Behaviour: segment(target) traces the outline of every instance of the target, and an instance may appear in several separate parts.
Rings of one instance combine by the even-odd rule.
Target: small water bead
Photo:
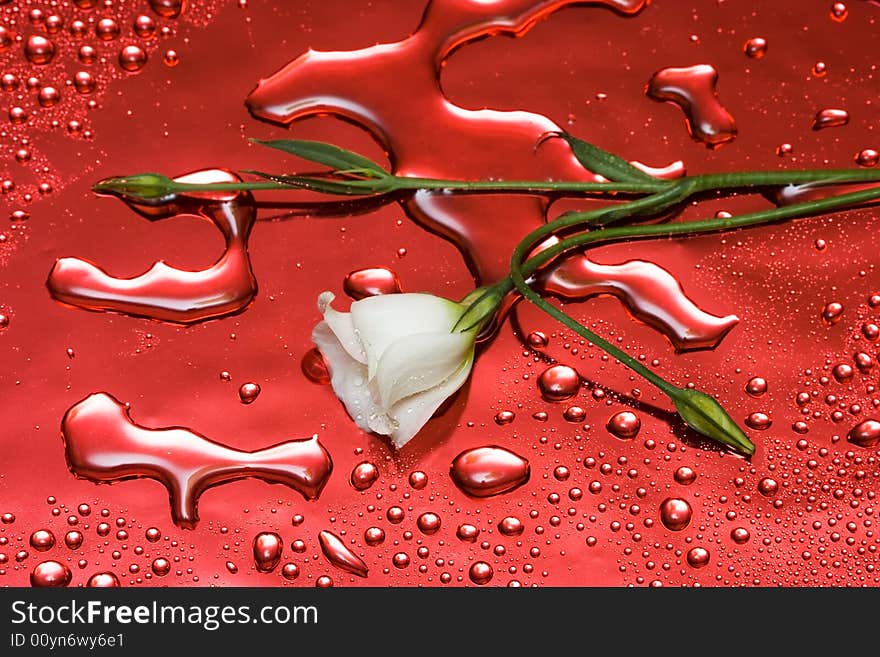
[[[554,478],[558,481],[565,481],[569,478],[571,473],[568,467],[564,466],[557,466],[553,472]]]
[[[118,59],[120,67],[129,72],[137,72],[143,68],[147,61],[147,54],[140,46],[130,45],[122,48],[119,53]]]
[[[315,586],[318,588],[329,588],[333,587],[333,580],[328,576],[324,575],[317,578]]]
[[[13,36],[8,29],[4,26],[0,25],[0,53],[6,51],[14,42]]]
[[[91,506],[85,503],[80,503],[77,508],[77,511],[80,516],[89,516],[91,513]]]
[[[169,19],[176,18],[183,12],[185,5],[185,0],[149,0],[149,4],[151,8],[155,13],[163,18]]]
[[[693,568],[697,569],[702,568],[709,564],[710,560],[710,555],[709,551],[702,547],[695,547],[688,551],[686,558],[689,565]]]
[[[369,489],[379,477],[379,471],[377,466],[370,462],[365,461],[356,465],[353,469],[350,476],[350,483],[356,490],[361,491]]]
[[[819,238],[814,241],[814,246],[818,252],[825,252],[827,249],[827,244],[826,240]]]
[[[97,86],[96,80],[92,74],[86,71],[79,71],[74,74],[73,81],[74,87],[77,93],[85,95],[94,92]]]
[[[497,425],[502,426],[509,424],[513,422],[516,416],[514,412],[508,410],[501,411],[494,416],[494,420]]]
[[[680,531],[686,528],[690,523],[692,516],[692,509],[687,500],[680,498],[667,498],[660,504],[660,518],[663,525],[668,529],[672,531]]]
[[[872,447],[880,443],[880,422],[873,419],[868,419],[853,427],[848,433],[847,440],[852,443],[861,447]]]
[[[255,566],[258,571],[263,573],[270,572],[275,569],[279,562],[283,551],[283,541],[277,533],[273,532],[261,532],[253,539],[253,553]]]
[[[836,2],[832,4],[829,14],[829,17],[836,22],[844,22],[848,16],[848,9],[845,3],[841,2]]]
[[[526,483],[530,476],[530,466],[528,460],[502,447],[490,445],[471,449],[462,452],[453,460],[450,470],[450,475],[454,483],[465,493],[474,497],[489,497],[510,491]]]
[[[238,392],[239,398],[242,404],[251,404],[260,396],[261,388],[257,383],[248,382],[241,385]]]
[[[484,561],[477,561],[471,565],[469,572],[469,576],[472,582],[478,585],[484,585],[488,583],[492,580],[494,573],[492,566]]]
[[[518,536],[522,534],[524,530],[524,526],[521,520],[513,516],[509,516],[502,519],[498,524],[498,529],[500,533],[506,536]]]
[[[135,19],[133,26],[134,31],[137,36],[144,39],[150,39],[154,37],[156,32],[156,25],[154,20],[150,17],[146,15],[138,15]]]
[[[631,439],[637,436],[641,427],[641,422],[639,416],[635,413],[631,411],[622,411],[613,415],[606,424],[606,429],[614,436],[621,439]]]
[[[239,570],[237,565],[233,562],[232,561],[228,561],[224,564],[228,572],[232,574],[237,574]]]
[[[577,393],[580,387],[580,376],[576,370],[566,365],[553,365],[545,370],[538,379],[538,386],[543,398],[547,401],[554,402],[563,401],[572,397]]]
[[[120,586],[120,582],[118,578],[114,573],[108,572],[100,572],[92,575],[88,580],[86,586],[90,588],[115,588]]]
[[[95,30],[96,35],[100,40],[107,41],[115,40],[119,36],[120,30],[118,23],[113,18],[102,18],[96,23]]]
[[[30,582],[33,587],[64,587],[68,586],[72,578],[72,574],[69,568],[65,565],[53,560],[49,560],[40,563],[34,568],[30,575]]]
[[[10,123],[17,125],[25,123],[30,115],[28,111],[21,107],[17,106],[13,106],[8,110],[8,115]]]
[[[697,475],[693,469],[687,466],[680,466],[675,472],[673,476],[676,483],[687,486],[690,485],[696,481]]]
[[[399,569],[403,569],[409,566],[410,562],[410,558],[407,553],[401,552],[397,552],[392,558],[392,562],[395,567]]]
[[[777,481],[769,477],[765,477],[759,481],[757,489],[760,494],[766,497],[770,497],[778,493],[779,485]]]
[[[422,533],[426,535],[432,535],[439,531],[441,527],[441,518],[436,514],[431,512],[427,512],[420,515],[417,520],[417,526]]]
[[[56,49],[54,43],[45,37],[38,35],[31,35],[25,45],[25,57],[32,63],[38,65],[45,65],[51,62],[55,55]]]
[[[426,473],[422,471],[415,471],[410,474],[408,480],[410,486],[415,490],[422,490],[428,485],[428,477]]]
[[[32,548],[37,551],[41,552],[49,550],[55,545],[55,535],[50,531],[45,529],[41,529],[33,532],[30,537],[29,542]]]
[[[823,320],[829,324],[833,325],[840,321],[844,310],[843,305],[837,302],[829,302],[824,307],[821,314]]]
[[[749,541],[751,536],[749,530],[742,527],[738,527],[731,530],[730,534],[731,538],[735,543],[740,544],[744,544]]]
[[[578,406],[572,406],[565,409],[563,413],[563,419],[569,422],[576,423],[583,422],[587,414],[585,408]]]
[[[375,267],[362,269],[350,272],[343,281],[343,290],[351,299],[358,300],[379,295],[400,293],[402,289],[398,276],[394,271],[386,267]]]
[[[158,528],[154,527],[149,527],[145,532],[145,537],[148,542],[153,543],[157,542],[161,537],[161,532]]]
[[[470,524],[462,524],[457,528],[456,535],[458,539],[464,542],[472,543],[476,542],[480,532],[478,528]]]
[[[370,527],[364,531],[364,539],[367,544],[371,546],[375,546],[384,542],[385,538],[385,533],[383,529],[379,527]]]
[[[793,146],[789,143],[783,143],[776,148],[776,154],[780,157],[785,157],[791,155],[793,152]]]
[[[766,393],[768,389],[767,381],[761,377],[754,377],[748,381],[745,387],[746,393],[753,397],[759,397]]]
[[[111,528],[109,524],[105,522],[100,522],[96,527],[96,533],[100,536],[104,537],[109,535]]]
[[[812,68],[812,74],[816,77],[824,77],[827,73],[827,67],[826,63],[822,61],[817,61]]]
[[[77,56],[80,62],[84,64],[92,64],[97,58],[97,51],[93,46],[85,45],[80,47],[78,51]]]
[[[66,533],[64,539],[65,544],[68,548],[73,550],[77,549],[82,545],[84,538],[83,534],[76,530],[71,530]]]
[[[745,42],[743,49],[747,57],[754,59],[761,59],[766,55],[767,49],[767,42],[765,38],[759,37],[754,37]]]
[[[832,370],[832,374],[835,380],[840,383],[846,382],[852,379],[854,375],[853,367],[846,363],[842,363],[834,366]]]
[[[15,522],[15,514],[8,512],[4,512],[0,518],[0,523],[5,524],[11,524]]]
[[[10,73],[4,73],[0,78],[0,89],[7,92],[13,91],[18,88],[19,84],[19,80],[14,74]]]
[[[750,428],[756,430],[765,430],[772,425],[772,420],[766,413],[760,412],[755,412],[746,417],[745,424]]]
[[[856,154],[854,159],[859,166],[866,167],[875,167],[880,161],[880,152],[874,149],[867,148],[860,151]]]
[[[180,60],[179,54],[174,49],[169,49],[164,53],[163,58],[163,62],[167,67],[171,68],[175,67],[179,64]]]
[[[304,553],[307,548],[305,541],[301,539],[297,539],[291,542],[291,550],[296,553]]]
[[[73,38],[78,39],[85,37],[88,32],[88,25],[84,20],[76,19],[70,23],[68,30],[69,33]]]
[[[870,341],[876,341],[880,335],[880,327],[873,323],[865,323],[861,328],[862,333],[865,338]]]
[[[154,574],[160,577],[163,577],[169,573],[171,568],[171,564],[168,559],[160,557],[153,560],[151,565],[151,569]]]
[[[827,128],[846,126],[849,122],[850,118],[849,112],[842,109],[827,108],[819,111],[815,116],[812,128],[815,131]]]
[[[284,578],[289,581],[294,581],[299,577],[300,573],[300,568],[295,564],[291,562],[287,562],[282,566],[281,573]]]

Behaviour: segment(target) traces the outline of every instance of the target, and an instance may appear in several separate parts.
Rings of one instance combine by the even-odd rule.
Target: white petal
[[[470,331],[466,333],[455,332],[418,334],[399,339],[389,346],[381,356],[372,382],[381,406],[387,409],[402,399],[427,390],[441,384],[457,371],[473,352],[475,333]]]
[[[443,402],[461,387],[465,382],[470,374],[473,362],[473,352],[472,350],[462,366],[445,381],[439,385],[400,401],[390,409],[389,413],[395,420],[397,425],[391,434],[391,440],[396,447],[400,448],[410,441],[428,421]]]
[[[412,293],[372,296],[351,305],[351,318],[356,335],[364,349],[370,380],[374,377],[380,359],[388,346],[403,337],[426,333],[449,333],[464,311],[462,306],[452,301],[428,294]]]
[[[335,310],[330,305],[336,296],[327,290],[319,295],[318,306],[328,327],[334,333],[340,344],[351,357],[361,363],[367,363],[367,359],[360,341],[359,341],[352,322],[352,317],[350,313],[342,313]]]
[[[366,366],[353,358],[343,347],[337,336],[326,322],[320,322],[313,331],[311,338],[328,362],[331,376],[331,384],[335,394],[344,404],[348,413],[358,426],[365,431],[372,431],[371,417],[384,414],[373,401],[368,384]],[[391,427],[387,427],[386,434],[390,434]]]

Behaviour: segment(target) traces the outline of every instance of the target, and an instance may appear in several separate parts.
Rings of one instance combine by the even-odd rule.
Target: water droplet
[[[492,566],[484,561],[477,561],[471,565],[469,572],[469,576],[472,582],[478,585],[484,585],[490,582],[494,574]]]
[[[738,544],[743,544],[749,541],[751,536],[749,530],[742,527],[738,527],[731,530],[730,536],[733,541]]]
[[[476,542],[480,532],[478,528],[470,524],[462,524],[457,528],[456,535],[461,541],[471,543]]]
[[[258,384],[251,382],[247,382],[240,386],[238,393],[240,400],[243,404],[250,404],[254,402],[261,392],[261,388]]]
[[[778,483],[773,479],[769,477],[765,477],[758,482],[758,492],[765,497],[769,497],[775,495],[779,488]]]
[[[0,53],[6,51],[14,42],[13,36],[8,29],[4,26],[0,25]]]
[[[368,568],[364,561],[350,550],[339,537],[331,532],[325,530],[320,532],[319,536],[319,540],[323,554],[332,565],[344,571],[360,577],[366,577],[368,574]]]
[[[39,563],[33,570],[30,576],[30,582],[33,587],[64,587],[68,586],[72,578],[72,574],[69,568],[65,565],[53,560],[50,560]]]
[[[157,542],[161,537],[161,532],[158,528],[154,527],[149,527],[145,532],[145,537],[148,542],[153,543]]]
[[[110,41],[115,39],[119,36],[120,30],[118,23],[113,18],[102,18],[97,23],[95,27],[96,36],[101,40],[106,41]]]
[[[817,61],[812,68],[812,74],[816,77],[824,77],[827,73],[827,67],[826,63],[822,61]]]
[[[509,516],[502,519],[498,524],[498,529],[500,533],[506,536],[517,536],[522,534],[524,530],[524,526],[521,520],[513,516]]]
[[[837,302],[829,302],[824,307],[821,314],[823,320],[829,324],[835,324],[840,321],[844,309],[843,305]]]
[[[513,422],[516,416],[514,412],[508,410],[501,411],[494,416],[494,420],[497,425],[501,426],[509,424]]]
[[[761,37],[753,37],[744,43],[744,52],[749,58],[756,59],[761,59],[766,55],[767,49],[767,40]]]
[[[52,532],[45,529],[37,530],[32,533],[29,541],[32,548],[40,552],[46,551],[52,548],[55,544],[55,538]]]
[[[3,524],[10,524],[14,523],[16,518],[15,515],[9,512],[5,512],[0,517],[0,521]]]
[[[570,476],[570,471],[568,467],[559,465],[554,469],[553,474],[555,479],[559,481],[566,481]]]
[[[292,581],[298,578],[300,574],[300,568],[295,564],[291,562],[286,562],[282,567],[281,573],[284,578],[289,581]]]
[[[849,432],[847,437],[848,441],[861,447],[872,447],[880,442],[880,422],[873,419],[868,419],[853,427]]]
[[[722,105],[717,95],[716,89],[718,74],[715,68],[710,65],[703,64],[684,68],[666,68],[653,75],[646,90],[647,95],[654,100],[672,102],[679,106],[685,114],[689,134],[694,139],[702,142],[713,149],[733,140],[737,133],[736,123],[731,115]]]
[[[53,42],[43,36],[35,35],[31,35],[25,45],[25,54],[29,62],[38,65],[45,65],[51,62],[55,55],[56,50]]]
[[[880,335],[880,327],[873,323],[867,323],[862,326],[861,330],[864,337],[868,340],[873,342],[877,340]]]
[[[450,475],[455,484],[466,494],[476,497],[486,497],[500,494],[514,489],[527,482],[530,475],[530,468],[528,460],[504,448],[497,446],[485,446],[464,451],[453,460],[450,471]]]
[[[239,569],[237,565],[234,562],[228,561],[224,564],[228,572],[232,574],[237,574]]]
[[[709,551],[701,547],[695,547],[687,552],[687,561],[690,566],[696,569],[702,568],[709,564],[710,560],[710,555]]]
[[[395,272],[385,267],[376,267],[357,270],[349,273],[343,281],[343,288],[346,294],[353,299],[357,300],[377,295],[398,293],[402,292],[399,278]]]
[[[169,573],[171,568],[171,564],[168,559],[160,557],[153,560],[151,565],[151,569],[154,574],[160,577],[163,577]]]
[[[73,550],[77,549],[82,545],[84,538],[83,534],[76,530],[71,530],[66,533],[64,539],[65,544],[68,548]]]
[[[527,337],[527,343],[530,348],[539,351],[544,349],[549,345],[549,340],[543,332],[539,331],[533,331]]]
[[[180,60],[179,54],[174,49],[169,49],[164,53],[163,58],[163,62],[167,67],[171,68],[175,67],[179,64]]]
[[[410,486],[415,490],[423,490],[427,486],[428,480],[427,474],[422,471],[415,471],[410,473],[408,481]]]
[[[152,10],[160,16],[167,19],[176,18],[183,12],[186,0],[149,0],[149,4]]]
[[[383,543],[385,539],[385,531],[379,527],[371,527],[364,531],[364,540],[368,545],[373,546]]]
[[[692,510],[690,505],[685,499],[679,498],[667,498],[660,504],[660,518],[663,525],[668,529],[672,531],[680,531],[686,528],[690,522],[692,517]]]
[[[87,587],[94,588],[112,588],[119,587],[120,583],[118,578],[114,573],[108,572],[100,572],[92,575],[87,582]]]
[[[83,45],[78,51],[77,56],[80,62],[84,64],[90,64],[94,63],[97,58],[97,51],[94,47],[87,45]]]
[[[832,370],[832,374],[836,381],[842,383],[851,380],[854,375],[853,367],[845,363],[841,363],[834,366]]]
[[[748,381],[746,385],[745,390],[751,397],[759,397],[766,393],[768,389],[767,381],[761,377],[754,377]]]
[[[283,540],[276,532],[261,532],[253,539],[253,554],[256,569],[260,572],[267,573],[275,569],[279,562],[283,551]]]
[[[641,422],[639,416],[631,411],[622,411],[613,415],[606,424],[607,430],[616,437],[622,439],[631,439],[637,436],[641,427]]]
[[[875,167],[880,161],[880,152],[874,149],[866,148],[857,153],[854,159],[859,166],[868,167]]]
[[[427,512],[420,515],[417,520],[417,527],[424,535],[432,535],[441,529],[441,518],[436,514],[431,512]]]
[[[565,409],[563,413],[563,417],[566,421],[574,423],[581,423],[586,417],[586,411],[583,407],[577,406],[572,406]]]
[[[848,16],[848,9],[845,3],[841,2],[836,2],[832,4],[830,11],[829,16],[834,22],[844,22]]]
[[[305,377],[313,383],[320,385],[328,385],[331,380],[330,373],[321,353],[317,348],[312,348],[306,352],[301,361],[301,370]]]
[[[844,126],[849,123],[850,117],[848,111],[841,109],[826,108],[821,110],[816,115],[812,127],[813,130],[819,130],[827,128]]]
[[[760,412],[755,412],[746,417],[745,424],[750,428],[756,430],[765,430],[772,425],[772,420],[766,413]]]
[[[353,469],[350,476],[350,483],[356,490],[361,491],[366,490],[372,486],[379,477],[379,471],[376,465],[370,462],[365,461],[356,465]]]
[[[326,575],[318,577],[315,584],[317,588],[329,588],[333,587],[333,579]]]
[[[57,88],[50,86],[43,86],[38,93],[38,102],[41,107],[51,107],[57,105],[61,99],[61,93]]]
[[[544,399],[551,402],[563,401],[572,397],[577,393],[580,387],[580,377],[576,370],[566,365],[555,365],[546,369],[539,377],[538,386]]]
[[[401,507],[397,506],[391,506],[386,513],[386,517],[388,521],[392,524],[399,524],[404,520],[405,516],[405,512]]]
[[[150,39],[155,36],[156,28],[155,21],[150,17],[146,15],[140,15],[135,18],[133,25],[134,32],[137,36],[144,39]]]
[[[74,87],[77,92],[81,94],[89,94],[93,92],[97,85],[96,81],[92,74],[86,71],[79,71],[75,73],[73,80],[74,82]]]
[[[674,479],[678,484],[686,486],[692,484],[696,480],[697,476],[696,472],[691,468],[687,466],[681,466],[674,472]]]
[[[118,58],[119,64],[123,69],[129,72],[137,72],[143,68],[147,61],[147,54],[140,46],[130,45],[124,47],[120,50]]]
[[[403,552],[397,552],[392,558],[392,562],[395,567],[399,569],[403,569],[409,566],[410,562],[410,558],[409,555]]]

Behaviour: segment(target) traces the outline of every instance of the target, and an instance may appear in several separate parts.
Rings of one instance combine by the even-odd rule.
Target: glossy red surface
[[[415,37],[425,6],[413,1],[146,3],[53,5],[0,3],[0,207],[9,220],[0,243],[0,441],[0,585],[85,585],[415,586],[420,585],[877,585],[874,502],[878,478],[876,374],[880,280],[874,261],[880,242],[872,209],[694,239],[615,244],[572,258],[543,283],[579,318],[680,385],[691,383],[717,397],[757,444],[756,456],[743,460],[686,430],[661,394],[533,309],[519,305],[491,340],[480,344],[472,379],[402,451],[357,429],[333,395],[310,341],[321,290],[342,294],[352,271],[390,269],[354,282],[357,290],[396,286],[458,298],[504,272],[512,245],[548,216],[596,202],[430,195],[379,207],[343,202],[317,209],[308,193],[257,194],[254,225],[217,222],[198,208],[152,222],[117,199],[94,196],[89,186],[100,178],[148,170],[176,175],[211,169],[308,170],[309,165],[249,144],[246,137],[321,139],[351,148],[413,176],[589,178],[558,139],[533,147],[544,131],[561,128],[630,159],[661,168],[681,159],[689,172],[816,167],[855,167],[857,155],[877,150],[875,42],[880,6],[852,0],[844,17],[826,1],[650,3],[497,2],[435,1]],[[148,476],[99,486],[70,472],[61,433],[62,418],[78,401],[101,391],[130,406],[131,418],[144,428],[185,427],[181,435],[223,442],[224,458],[318,435],[334,469],[312,502],[291,487],[240,477],[203,492],[194,529],[174,524],[166,488]],[[179,271],[215,269],[237,236],[247,240],[232,250],[240,260],[184,299],[210,299],[208,313],[158,316],[149,286],[136,308],[55,301],[45,280],[60,257],[91,262],[115,279],[134,278],[162,259]],[[702,114],[735,118],[736,137],[711,150],[691,137],[681,108],[647,98],[644,90],[656,72],[700,65],[717,71],[717,106]],[[467,496],[449,476],[456,455],[495,444],[529,460],[529,481],[492,497]],[[574,395],[547,399],[538,385],[544,370],[566,364],[581,377]],[[733,197],[686,209],[685,219],[767,206],[761,198]],[[354,473],[366,461],[379,472],[366,478]],[[811,129],[823,110],[826,128]]]

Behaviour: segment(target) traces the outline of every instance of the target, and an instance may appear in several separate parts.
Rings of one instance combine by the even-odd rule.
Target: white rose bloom
[[[469,305],[427,294],[408,293],[373,296],[352,303],[349,313],[337,312],[330,305],[335,297],[331,292],[323,292],[318,299],[318,306],[325,319],[314,328],[312,339],[328,362],[333,390],[360,428],[389,436],[396,447],[403,447],[431,417],[441,404],[464,384],[472,369],[475,340],[481,325],[455,327]]]

